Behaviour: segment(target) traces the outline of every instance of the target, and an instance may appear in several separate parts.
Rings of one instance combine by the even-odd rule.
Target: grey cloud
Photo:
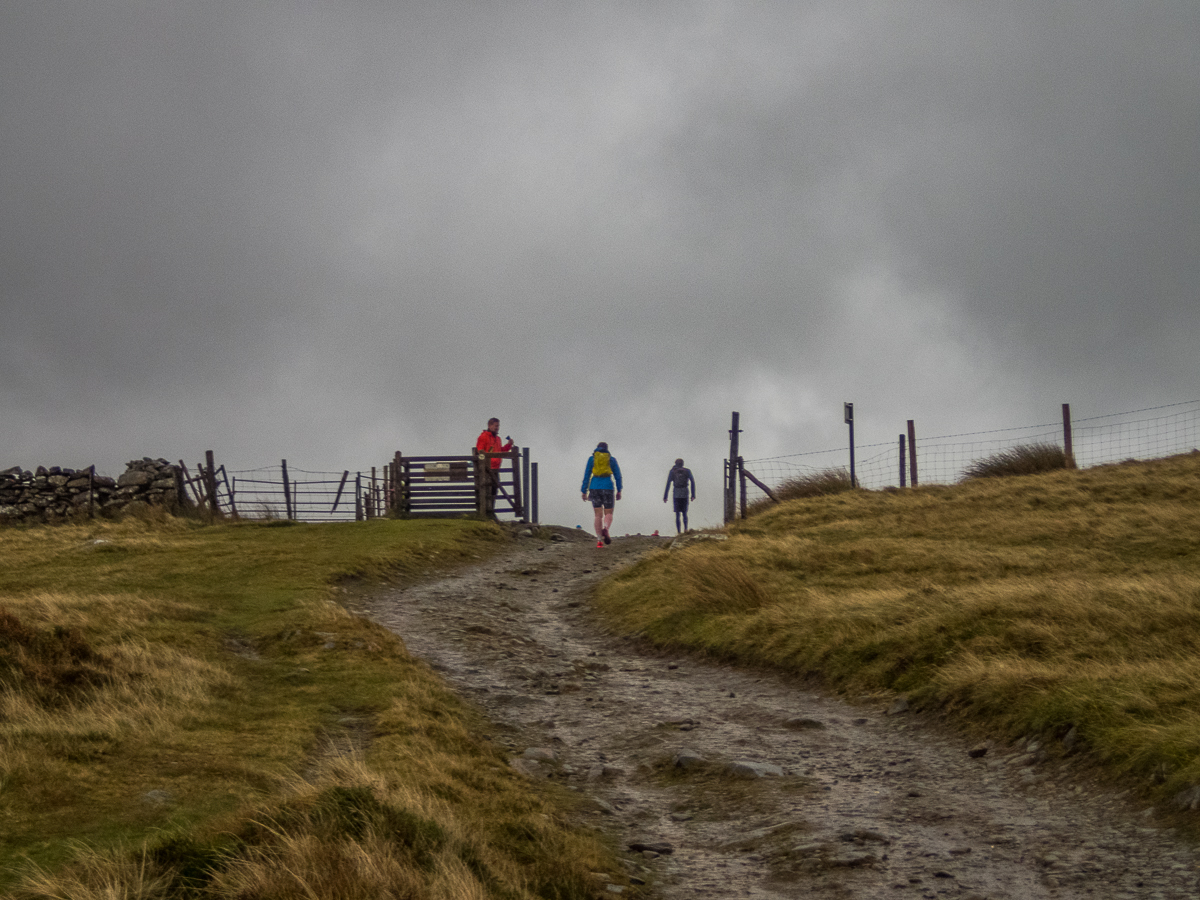
[[[867,431],[890,441],[902,419],[1025,422],[1065,399],[1098,407],[1194,397],[1200,191],[1193,164],[1200,116],[1200,19],[1192,3],[1092,3],[630,4],[205,4],[186,7],[74,3],[13,6],[0,23],[0,409],[14,454],[71,444],[204,441],[205,426],[158,414],[180,409],[220,425],[221,452],[239,456],[366,457],[461,445],[493,411],[552,454],[565,493],[601,428],[625,446],[631,473],[684,453],[718,476],[729,408],[746,410],[756,445],[773,450],[841,439],[840,402],[857,400]],[[98,396],[123,426],[109,434],[87,400]]]

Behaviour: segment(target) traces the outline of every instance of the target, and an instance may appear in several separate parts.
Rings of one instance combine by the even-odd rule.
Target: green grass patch
[[[850,693],[901,693],[920,706],[943,711],[975,733],[1003,739],[1036,734],[1055,742],[1074,728],[1075,746],[1115,775],[1136,776],[1163,796],[1200,783],[1200,453],[1157,461],[1028,475],[971,479],[961,484],[882,492],[854,491],[787,501],[731,527],[729,541],[658,552],[600,586],[598,605],[618,626],[659,643],[810,676]]]
[[[481,735],[486,727],[392,633],[348,613],[337,601],[346,583],[417,576],[487,557],[508,539],[495,526],[462,521],[393,521],[278,527],[273,523],[205,524],[168,520],[0,530],[0,892],[20,897],[338,896],[485,897],[588,897],[595,883],[588,871],[613,869],[610,853],[595,837],[567,826],[560,799],[536,792]]]

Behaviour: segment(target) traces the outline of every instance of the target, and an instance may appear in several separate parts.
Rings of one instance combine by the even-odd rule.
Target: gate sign
[[[845,402],[844,405],[844,420],[846,424],[853,424],[853,403]]]
[[[464,482],[468,480],[467,463],[463,462],[429,462],[424,467],[424,482]]]

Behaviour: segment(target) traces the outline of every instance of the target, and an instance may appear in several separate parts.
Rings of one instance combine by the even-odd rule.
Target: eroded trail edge
[[[594,583],[666,542],[648,537],[621,538],[599,551],[588,536],[562,529],[554,540],[518,537],[509,552],[476,567],[405,589],[383,589],[355,604],[356,609],[398,633],[412,653],[428,661],[454,688],[485,711],[517,766],[533,778],[552,778],[587,796],[588,823],[618,836],[635,890],[660,898],[904,897],[1009,898],[1194,898],[1200,895],[1197,852],[1125,799],[1089,784],[1061,763],[1045,762],[1036,744],[989,748],[984,754],[903,712],[844,703],[806,690],[785,678],[662,653],[604,632],[585,602]],[[622,891],[599,875],[600,890]]]

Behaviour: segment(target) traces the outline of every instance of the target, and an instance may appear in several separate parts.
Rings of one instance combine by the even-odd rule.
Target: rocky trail
[[[584,795],[587,823],[618,837],[633,886],[623,892],[659,898],[1015,898],[1127,898],[1173,900],[1200,897],[1200,855],[1127,799],[1105,791],[1061,763],[1048,762],[1035,741],[1016,746],[974,747],[896,706],[848,705],[779,676],[661,652],[605,632],[589,610],[587,595],[596,582],[667,541],[649,537],[622,537],[600,551],[590,536],[564,528],[517,538],[508,553],[469,569],[410,587],[382,589],[353,603],[353,608],[390,628],[496,724],[494,738],[512,752],[513,764],[533,778],[551,778]],[[623,889],[600,873],[598,885],[616,897]]]

